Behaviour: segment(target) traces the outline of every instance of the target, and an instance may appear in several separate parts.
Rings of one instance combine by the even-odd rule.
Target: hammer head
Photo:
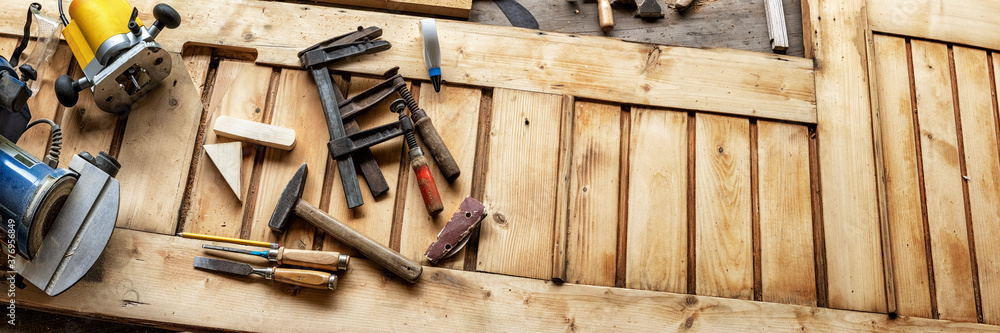
[[[276,233],[282,234],[287,225],[289,217],[291,216],[297,203],[301,196],[304,188],[304,183],[308,172],[306,163],[303,163],[293,176],[282,192],[275,206],[275,209],[269,222],[269,227]]]

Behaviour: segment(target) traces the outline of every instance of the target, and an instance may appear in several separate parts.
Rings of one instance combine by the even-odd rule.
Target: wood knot
[[[698,302],[697,297],[696,297],[692,295],[689,295],[685,297],[685,304],[688,306],[692,306],[697,305]]]
[[[719,146],[718,149],[717,148],[719,154],[723,154],[724,152],[724,148],[721,146]]]
[[[494,214],[493,217],[496,223],[502,225],[506,224],[506,220],[505,216],[501,213],[497,212],[499,213]]]
[[[176,107],[179,103],[177,99],[173,99],[173,98],[167,103],[172,107]]]

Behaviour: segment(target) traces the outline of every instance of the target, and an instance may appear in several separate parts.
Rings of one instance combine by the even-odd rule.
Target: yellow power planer
[[[60,16],[66,26],[63,34],[85,76],[75,81],[67,75],[60,76],[55,83],[56,96],[62,105],[70,107],[76,104],[81,90],[91,88],[96,105],[104,111],[126,116],[132,105],[157,86],[171,72],[171,58],[154,39],[164,28],[174,29],[180,25],[181,17],[171,6],[160,3],[153,8],[153,15],[156,21],[147,29],[138,17],[138,11],[125,0],[73,0],[69,7],[69,13],[73,20],[68,22],[62,12],[62,5],[60,0]]]

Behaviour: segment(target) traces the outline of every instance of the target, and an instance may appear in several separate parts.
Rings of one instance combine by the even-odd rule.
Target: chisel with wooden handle
[[[331,271],[346,270],[350,260],[350,256],[336,252],[289,249],[281,247],[264,251],[256,251],[217,246],[203,243],[202,248],[259,256],[281,265],[291,265]]]
[[[337,285],[338,279],[336,275],[327,272],[296,269],[287,269],[271,267],[265,268],[255,268],[248,264],[219,259],[196,256],[194,260],[194,267],[197,268],[228,273],[236,275],[247,276],[253,274],[260,275],[267,279],[276,281],[310,288],[335,290]]]

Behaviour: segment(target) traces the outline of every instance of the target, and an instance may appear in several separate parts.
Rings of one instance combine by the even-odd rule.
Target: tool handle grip
[[[443,204],[436,185],[432,176],[425,155],[420,155],[413,158],[411,162],[414,173],[415,173],[418,187],[426,208],[430,216],[435,216],[443,210]]]
[[[610,0],[598,0],[599,20],[600,26],[602,30],[606,32],[610,31],[614,28],[614,24],[611,6],[610,5]]]
[[[345,270],[349,261],[349,256],[341,254],[337,252],[321,251],[303,250],[282,248],[278,250],[276,259],[278,264],[285,265],[292,265],[332,271]]]
[[[294,207],[295,214],[317,227],[341,242],[356,249],[366,257],[409,282],[415,284],[422,272],[422,266],[414,262],[395,251],[373,240],[331,217],[321,210],[300,199]]]
[[[413,118],[415,127],[419,134],[421,140],[429,150],[442,174],[449,183],[458,178],[460,174],[460,170],[455,160],[434,126],[430,118],[423,114],[423,110],[419,110],[419,114],[415,113]]]
[[[335,290],[337,285],[338,276],[326,272],[306,270],[274,268],[273,279],[279,282],[312,288]]]

